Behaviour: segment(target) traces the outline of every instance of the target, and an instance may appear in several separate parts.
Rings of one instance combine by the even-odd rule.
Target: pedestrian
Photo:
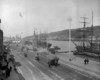
[[[12,62],[10,58],[7,63],[6,74],[6,78],[8,78],[9,77],[12,70]]]
[[[6,78],[8,78],[8,64],[9,64],[7,60],[6,71]]]
[[[89,59],[87,57],[86,61],[88,65],[89,62]]]
[[[84,59],[84,64],[88,63],[86,61],[88,60]]]

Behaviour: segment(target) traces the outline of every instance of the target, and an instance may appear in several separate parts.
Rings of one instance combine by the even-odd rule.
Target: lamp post
[[[69,61],[71,61],[70,52],[71,54],[71,48],[70,50],[71,46],[70,47],[71,43],[71,26],[72,18],[70,18],[72,17],[68,18],[69,26]]]

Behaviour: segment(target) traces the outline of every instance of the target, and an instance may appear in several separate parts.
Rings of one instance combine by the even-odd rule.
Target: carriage
[[[44,58],[46,63],[47,63],[49,67],[53,67],[51,66],[57,67],[59,64],[59,57],[55,54],[53,54],[47,51],[46,53],[45,51],[43,52],[40,51],[39,53],[39,50],[35,56],[35,60],[40,61],[42,61],[42,58]]]
[[[48,65],[49,67],[53,66],[57,67],[59,65],[58,60],[59,62],[59,58],[55,58],[53,59],[48,61]]]
[[[59,64],[59,57],[55,54],[48,53],[50,54],[47,56],[48,60],[48,65],[49,67],[53,66],[57,67]]]

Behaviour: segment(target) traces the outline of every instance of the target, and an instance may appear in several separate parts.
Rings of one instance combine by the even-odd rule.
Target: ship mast
[[[45,37],[46,49],[47,47],[47,32],[45,32]]]
[[[92,42],[93,44],[93,10],[92,12],[92,21],[91,32],[91,49],[93,47]]]
[[[85,40],[86,34],[85,36],[86,28],[86,24],[89,22],[86,22],[86,19],[89,19],[85,17],[82,17],[84,21],[80,23],[83,23],[84,27],[83,25],[83,51],[85,47]]]
[[[37,48],[37,44],[36,35],[35,29],[34,31],[33,38],[33,49],[36,48]]]
[[[41,47],[41,35],[42,37],[41,33],[41,29],[40,30],[39,39],[39,43]]]

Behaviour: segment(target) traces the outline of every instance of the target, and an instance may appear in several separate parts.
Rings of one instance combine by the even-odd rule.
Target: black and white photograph
[[[100,80],[100,0],[0,0],[0,80]]]

